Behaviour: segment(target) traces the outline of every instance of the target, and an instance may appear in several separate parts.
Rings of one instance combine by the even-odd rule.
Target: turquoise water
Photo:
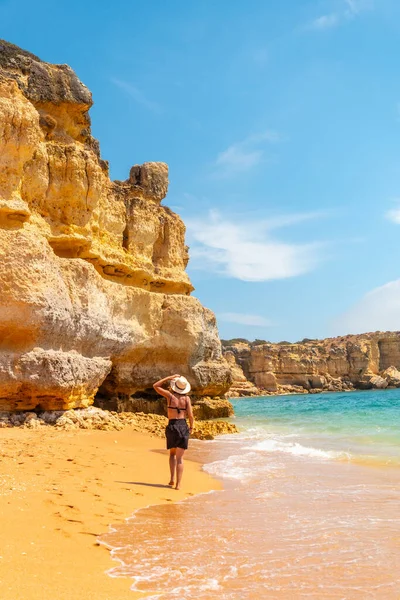
[[[132,577],[132,588],[143,592],[146,600],[257,600],[263,598],[270,600],[398,600],[400,596],[400,450],[399,420],[400,390],[378,391],[239,399],[233,401],[240,434],[220,437],[210,442],[191,441],[187,457],[200,458],[206,471],[223,481],[224,490],[191,498],[182,503],[150,507],[139,511],[123,525],[119,525],[102,539],[113,548],[113,557],[119,562],[110,575]]]
[[[241,429],[252,431],[254,435],[282,442],[291,440],[293,444],[305,444],[317,450],[343,454],[336,457],[361,458],[383,460],[390,464],[400,463],[400,429],[399,425],[400,407],[400,389],[387,390],[364,391],[328,394],[263,397],[233,400],[236,417],[236,422]]]

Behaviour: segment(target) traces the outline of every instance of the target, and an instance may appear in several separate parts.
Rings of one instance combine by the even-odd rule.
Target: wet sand
[[[109,529],[109,525],[121,523],[137,509],[154,504],[171,503],[211,489],[220,489],[220,484],[203,472],[198,462],[186,461],[182,490],[178,492],[167,487],[169,476],[166,452],[160,452],[164,445],[163,440],[143,435],[128,429],[121,431],[59,431],[52,429],[33,431],[15,428],[1,430],[0,508],[1,520],[0,582],[2,600],[72,600],[76,598],[107,600],[126,598],[143,598],[142,594],[131,592],[129,578],[113,579],[105,572],[115,566],[106,547],[98,543],[97,538]]]
[[[209,600],[214,597],[223,600],[241,599],[296,600],[398,600],[400,596],[400,469],[391,467],[380,467],[313,456],[257,451],[251,437],[248,445],[239,437],[232,436],[199,446],[193,443],[193,452],[215,476],[224,477],[224,492],[198,495],[181,504],[165,504],[141,510],[134,517],[103,538],[116,549],[113,554],[120,560],[114,570],[114,575],[135,577],[136,590],[148,593],[161,592],[163,600]],[[172,545],[179,559],[178,563],[164,561],[165,550]]]

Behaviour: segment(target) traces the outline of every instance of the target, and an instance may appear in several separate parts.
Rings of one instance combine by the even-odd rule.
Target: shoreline
[[[14,600],[20,598],[26,600],[71,600],[82,596],[87,600],[110,600],[125,597],[134,599],[146,597],[142,593],[130,591],[131,581],[127,578],[115,578],[107,574],[115,565],[110,549],[98,539],[113,527],[124,522],[140,509],[153,505],[170,503],[222,488],[222,483],[202,470],[202,463],[190,460],[190,450],[186,459],[182,490],[176,492],[162,482],[169,480],[168,462],[163,439],[143,434],[128,428],[118,431],[102,431],[86,430],[60,431],[48,428],[38,431],[19,428],[1,430],[2,448],[0,483],[0,508],[2,516],[2,555],[0,559],[0,579],[2,586],[2,600]]]
[[[229,401],[236,400],[256,398],[265,398],[287,396],[305,396],[309,395],[314,396],[322,394],[356,393],[355,392],[359,393],[364,392],[391,391],[399,388],[395,386],[388,386],[384,388],[366,388],[368,389],[357,388],[341,390],[322,390],[314,391],[310,392],[304,388],[304,391],[298,392],[289,392],[277,393],[273,392],[269,393],[263,393],[251,395],[229,396]]]
[[[399,585],[399,559],[398,546],[399,524],[397,507],[400,494],[400,471],[383,464],[371,469],[370,464],[344,463],[333,456],[337,450],[346,451],[342,442],[336,448],[318,444],[319,438],[307,444],[300,430],[292,440],[296,422],[281,446],[280,431],[273,433],[268,409],[250,416],[242,436],[224,436],[212,444],[199,446],[199,455],[208,471],[223,482],[224,493],[190,499],[182,511],[173,506],[163,505],[139,512],[137,523],[128,524],[106,540],[117,548],[115,555],[120,561],[115,573],[128,573],[137,578],[137,589],[164,592],[168,598],[175,596],[170,590],[180,591],[182,597],[189,597],[193,589],[202,589],[201,598],[263,597],[266,588],[276,597],[285,600],[289,597],[305,594],[313,598],[348,593],[352,598],[365,596],[366,590],[374,590],[379,598],[394,599]],[[164,552],[172,542],[179,557],[179,574],[165,560]],[[354,411],[357,416],[359,406],[368,407],[374,400],[362,394]],[[340,393],[341,403],[337,410],[346,415],[347,397]],[[368,421],[382,425],[386,422],[372,412]],[[261,418],[265,435],[258,436],[255,430]],[[380,452],[382,442],[378,434],[376,452]],[[398,402],[386,404],[395,412]],[[159,534],[147,543],[151,531]],[[128,546],[133,535],[135,539],[134,547]],[[304,412],[300,402],[295,411]],[[307,405],[313,401],[309,398],[304,414],[308,417]],[[335,429],[332,434],[335,439],[338,433]],[[370,426],[360,421],[359,426]]]
[[[99,545],[104,547],[108,552],[111,560],[118,564],[113,565],[106,571],[106,575],[113,580],[119,580],[126,581],[128,578],[131,582],[131,578],[113,574],[112,572],[119,567],[123,568],[127,566],[126,563],[115,555],[121,547],[115,546],[102,539],[99,539]],[[173,501],[171,504],[184,504],[200,497],[213,494],[217,491],[222,491],[222,485],[219,490],[213,489],[186,496],[182,499]],[[167,502],[160,502],[158,503],[139,507],[128,517],[124,519],[125,525],[129,526],[129,523],[135,519],[142,511],[163,506]],[[154,596],[154,592],[146,591],[148,592],[139,591],[135,588],[131,588],[128,600],[131,598],[145,600],[150,593]],[[111,535],[120,531],[120,528],[114,528],[113,526],[109,526],[109,531],[101,535],[100,538],[104,538],[107,534]],[[222,477],[214,477],[210,475],[211,478],[217,481],[222,481]],[[121,526],[121,522],[117,525]],[[135,583],[131,583],[131,585],[135,585]]]

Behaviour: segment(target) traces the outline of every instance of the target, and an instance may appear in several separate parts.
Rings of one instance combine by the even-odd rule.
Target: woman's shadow
[[[153,484],[153,483],[130,481],[131,482],[123,481],[115,481],[116,483],[120,483],[128,485],[136,485],[152,487],[159,488],[166,488],[171,489],[171,486],[164,484]]]

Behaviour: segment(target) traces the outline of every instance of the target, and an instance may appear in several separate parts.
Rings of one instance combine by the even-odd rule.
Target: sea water
[[[191,442],[190,455],[203,461],[205,470],[223,480],[225,490],[195,497],[177,504],[150,507],[139,511],[124,524],[103,538],[120,564],[112,570],[111,575],[132,577],[133,589],[145,592],[144,598],[171,600],[176,599],[227,600],[246,599],[374,599],[391,600],[400,599],[400,390],[266,397],[233,400],[239,435],[222,436],[211,442]]]

